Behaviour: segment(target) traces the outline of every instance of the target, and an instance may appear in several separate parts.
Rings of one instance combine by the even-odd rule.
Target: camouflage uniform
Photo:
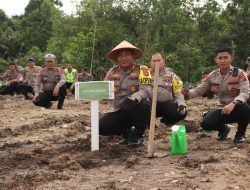
[[[225,124],[228,123],[234,123],[234,122],[238,123],[238,130],[236,134],[236,138],[240,136],[244,135],[247,127],[250,116],[250,110],[249,106],[245,103],[249,96],[249,83],[246,74],[243,70],[235,68],[230,65],[229,73],[223,78],[220,72],[220,68],[215,70],[210,73],[208,78],[197,87],[194,89],[189,91],[189,98],[193,98],[199,96],[201,96],[210,89],[215,95],[218,95],[220,105],[219,103],[218,108],[217,108],[207,113],[203,119],[201,125],[203,129],[208,131],[213,130],[218,130],[220,134],[225,131]],[[235,102],[236,101],[240,101],[240,104],[236,104],[232,112],[228,115],[222,115],[221,111],[223,107],[231,102]]]
[[[48,108],[50,108],[52,104],[51,101],[55,101],[58,100],[58,109],[61,109],[63,105],[66,94],[66,88],[65,83],[66,81],[64,71],[59,68],[55,68],[52,70],[48,70],[47,68],[43,68],[39,73],[36,78],[34,89],[35,93],[35,97],[36,95],[38,100],[33,103],[38,106],[42,106]],[[53,91],[57,84],[58,87],[59,85],[59,95],[57,96],[53,96]]]
[[[133,68],[125,72],[118,67],[120,66],[116,66],[109,70],[104,80],[114,81],[115,95],[114,103],[114,107],[115,111],[105,114],[100,120],[100,135],[122,135],[126,136],[127,131],[130,130],[131,126],[135,126],[137,130],[137,135],[142,136],[146,128],[149,124],[150,113],[150,109],[149,102],[145,99],[137,96],[138,103],[133,109],[128,112],[126,112],[120,107],[123,102],[134,93],[143,89],[146,88],[146,85],[150,85],[151,77],[149,69],[145,66],[140,66],[134,63]]]
[[[183,119],[184,119],[187,114],[182,115],[177,112],[179,106],[187,107],[186,106],[184,99],[184,97],[181,92],[182,85],[178,76],[168,68],[164,68],[159,71],[158,92],[157,98],[156,115],[158,117],[162,117],[161,122],[165,123],[166,124],[173,124]],[[132,95],[136,98],[138,96],[151,99],[152,101],[153,85],[154,83],[152,79],[151,85],[149,86],[143,90]],[[150,70],[152,77],[155,75],[154,70],[150,69]]]

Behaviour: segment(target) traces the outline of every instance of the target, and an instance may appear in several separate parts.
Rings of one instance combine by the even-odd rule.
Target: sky
[[[16,15],[20,15],[24,13],[24,10],[27,5],[29,2],[29,0],[0,0],[0,9],[4,10],[5,14],[9,17]],[[76,5],[81,1],[79,0],[61,0],[63,4],[63,6],[61,9],[67,14],[74,14],[76,10]],[[216,0],[221,4],[223,4],[222,0]],[[204,3],[205,0],[199,0],[203,3]]]
[[[20,15],[24,13],[24,10],[27,5],[28,5],[29,1],[30,0],[0,0],[0,9],[4,10],[5,14],[9,17],[16,15]],[[80,0],[61,0],[63,4],[63,7],[61,8],[66,14],[70,14],[74,13],[76,9],[75,7],[76,5]]]

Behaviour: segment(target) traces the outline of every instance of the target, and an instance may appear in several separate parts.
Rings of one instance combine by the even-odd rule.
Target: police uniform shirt
[[[157,102],[164,102],[176,99],[179,107],[181,105],[186,106],[185,102],[184,97],[181,92],[181,90],[182,86],[181,81],[177,75],[169,69],[168,68],[164,68],[159,71],[158,88],[157,98]],[[141,97],[148,98],[152,99],[153,91],[153,87],[154,83],[153,79],[155,74],[153,69],[151,68],[150,70],[152,77],[151,85],[146,88],[144,88],[144,90],[133,95],[135,97],[137,96],[135,95],[140,93],[140,95]]]
[[[236,76],[233,74],[235,70],[234,67],[230,66],[229,72],[227,74],[224,78],[222,76],[219,68],[213,71],[209,74],[208,78],[197,87],[196,88],[189,91],[189,98],[193,98],[196,97],[201,96],[205,93],[210,89],[215,95],[218,95],[219,101],[222,106],[226,105],[233,101],[234,100],[238,100],[245,103],[249,96],[250,89],[249,88],[249,82],[245,72],[243,70],[239,69],[238,68],[238,72]]]
[[[140,66],[136,64],[134,64],[132,68],[132,69],[129,70],[124,72],[119,66],[116,66],[110,69],[106,76],[104,80],[107,80],[114,81],[115,98],[113,102],[114,102],[114,107],[115,109],[119,109],[119,105],[128,97],[134,93],[141,90],[146,87],[145,86],[150,84],[151,78],[150,72],[148,68],[145,66]],[[138,96],[137,95],[137,99],[140,103],[142,97]]]
[[[40,90],[45,91],[53,91],[56,85],[60,88],[61,87],[65,84],[66,80],[65,75],[63,70],[59,68],[54,68],[51,70],[46,69],[48,68],[43,68],[39,73],[36,79],[34,90],[35,91],[35,95],[38,96]]]
[[[26,67],[25,69],[24,78],[24,82],[33,87],[34,87],[37,75],[39,74],[39,72],[42,68],[39,66],[35,66],[35,67],[31,69],[30,67]]]
[[[9,82],[10,81],[14,81],[18,82],[23,80],[23,79],[22,75],[18,72],[16,72],[18,71],[12,72],[9,70],[7,70],[3,77],[5,80]]]

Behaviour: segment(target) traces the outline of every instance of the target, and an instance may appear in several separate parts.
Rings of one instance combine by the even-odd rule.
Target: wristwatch
[[[238,100],[233,100],[232,103],[236,105],[242,104],[242,101]]]

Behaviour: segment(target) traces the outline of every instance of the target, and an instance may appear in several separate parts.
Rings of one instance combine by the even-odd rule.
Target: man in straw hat
[[[139,146],[143,144],[143,135],[145,130],[149,124],[150,116],[150,106],[148,101],[139,95],[134,97],[130,96],[136,92],[140,91],[148,85],[150,85],[151,77],[149,69],[145,66],[140,66],[134,62],[138,59],[143,55],[143,51],[126,41],[123,41],[108,53],[107,56],[110,60],[114,61],[118,64],[109,70],[105,78],[107,80],[114,81],[115,91],[114,107],[115,111],[107,113],[101,118],[99,123],[100,127],[100,135],[123,135],[123,140],[119,143],[126,144],[129,146],[135,147]]]

